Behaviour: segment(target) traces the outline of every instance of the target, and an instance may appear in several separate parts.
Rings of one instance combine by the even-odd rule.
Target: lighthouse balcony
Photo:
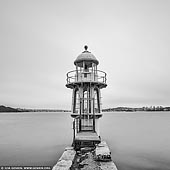
[[[102,71],[98,70],[97,70],[93,72],[85,71],[78,70],[74,70],[67,73],[67,82],[66,86],[71,88],[74,87],[75,84],[84,82],[88,82],[95,83],[102,87],[106,87],[107,86],[106,81],[106,73]]]

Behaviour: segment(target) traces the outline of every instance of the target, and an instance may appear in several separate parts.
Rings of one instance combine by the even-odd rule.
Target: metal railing
[[[85,72],[77,70],[74,70],[67,73],[67,84],[79,82],[95,82],[106,83],[106,73],[100,70],[97,70],[93,72],[83,71]]]

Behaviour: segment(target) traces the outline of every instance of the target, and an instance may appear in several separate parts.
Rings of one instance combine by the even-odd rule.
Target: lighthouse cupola
[[[90,52],[86,49],[88,49],[88,46],[84,46],[85,50],[85,51],[80,54],[76,59],[74,62],[75,65],[81,67],[85,66],[88,67],[93,67],[91,66],[95,65],[97,66],[99,63],[95,56]]]
[[[71,115],[73,119],[73,145],[76,149],[80,149],[81,147],[90,146],[94,146],[101,141],[99,129],[99,120],[102,116],[101,100],[101,96],[100,89],[104,88],[107,86],[106,81],[106,73],[97,69],[99,62],[96,58],[92,53],[88,51],[88,46],[84,46],[85,50],[78,56],[74,62],[76,69],[67,73],[67,82],[66,87],[73,89],[72,102],[72,113]]]

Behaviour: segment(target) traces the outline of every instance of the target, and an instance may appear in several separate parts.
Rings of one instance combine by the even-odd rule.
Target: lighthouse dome
[[[83,47],[85,48],[85,51],[80,54],[76,59],[74,62],[75,66],[76,64],[81,67],[82,67],[82,65],[83,61],[84,61],[90,65],[93,63],[95,63],[97,66],[99,63],[99,62],[96,58],[91,52],[87,51],[88,46],[87,48],[87,46]]]

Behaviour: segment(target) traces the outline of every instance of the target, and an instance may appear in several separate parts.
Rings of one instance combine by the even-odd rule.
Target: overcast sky
[[[99,61],[99,69],[107,73],[108,84],[107,88],[102,89],[102,98],[103,108],[122,106],[142,106],[159,105],[166,106],[170,105],[170,0],[83,0],[0,0],[0,104],[16,107],[29,108],[56,108],[71,109],[72,90],[65,87],[66,81],[66,73],[71,70],[75,69],[73,62],[82,51],[85,44],[89,45],[89,50],[94,54]]]

